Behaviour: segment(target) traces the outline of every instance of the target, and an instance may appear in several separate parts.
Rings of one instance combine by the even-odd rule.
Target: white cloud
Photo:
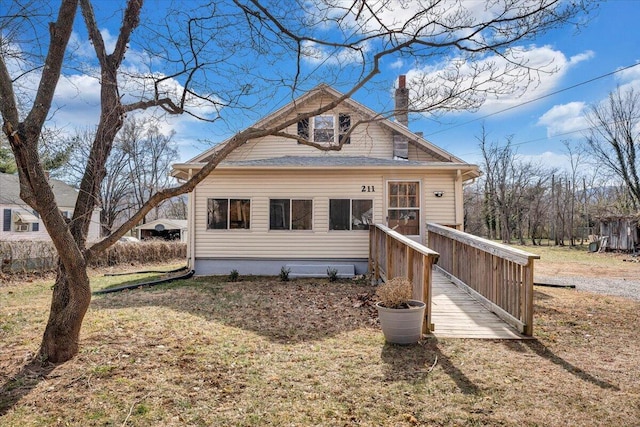
[[[589,125],[584,115],[587,105],[583,102],[569,102],[571,103],[554,106],[540,117],[537,124],[541,126],[546,126],[547,130],[547,136],[552,137],[570,132],[586,129]]]
[[[571,162],[569,156],[563,153],[558,153],[550,151],[546,151],[539,154],[530,154],[526,155],[522,154],[517,154],[516,157],[520,160],[534,164],[538,164],[543,165],[548,168],[555,168],[569,172],[571,169]]]
[[[329,48],[310,41],[305,41],[302,45],[302,59],[314,65],[340,65],[357,64],[363,62],[363,55],[367,53],[368,47],[367,43],[361,46],[362,52],[356,49],[338,48]]]
[[[403,67],[404,65],[404,61],[400,58],[398,58],[392,63],[388,66],[392,69],[399,69]]]
[[[581,53],[570,57],[569,61],[569,65],[572,66],[584,61],[587,61],[595,57],[595,52],[591,51],[592,50],[588,50],[586,51]]]
[[[640,80],[640,62],[637,62],[634,67],[623,70],[616,74],[619,81],[624,82],[632,82],[636,80]]]
[[[591,126],[585,116],[588,107],[586,103],[582,102],[570,102],[570,103],[553,106],[539,118],[537,125],[544,126],[547,128],[547,136],[552,137],[563,134],[587,129]],[[636,66],[625,70],[617,74],[620,89],[623,93],[627,90],[632,89],[640,93],[640,66]],[[606,97],[595,104],[603,104],[608,102]],[[570,61],[574,64],[574,56]]]
[[[83,58],[93,58],[95,55],[95,51],[89,40],[82,40],[77,32],[73,31],[71,35],[68,45],[69,51],[73,52],[76,55]]]
[[[465,20],[471,23],[469,27],[473,26],[473,22],[479,22],[501,14],[505,17],[498,4],[491,5],[486,2],[461,2],[457,0],[441,0],[436,3],[414,0],[410,1],[402,0],[367,0],[366,7],[362,7],[364,2],[349,0],[335,0],[328,3],[324,0],[307,0],[305,4],[306,21],[309,25],[330,30],[339,27],[344,33],[369,34],[379,33],[382,29],[392,31],[398,35],[404,32],[408,33],[415,32],[422,34],[440,34],[443,30],[442,25],[433,23],[440,23],[454,27],[453,21],[459,22]]]
[[[640,61],[637,65],[631,68],[628,68],[616,74],[617,78],[620,88],[620,90],[625,91],[631,89],[639,93],[640,93]]]
[[[109,53],[113,52],[114,49],[117,41],[117,37],[113,36],[108,29],[105,28],[100,31],[101,34],[103,39],[106,51]]]
[[[506,52],[504,57],[496,56],[487,56],[475,62],[469,62],[462,58],[450,58],[440,63],[409,71],[408,80],[417,87],[412,88],[414,97],[432,103],[454,92],[460,94],[455,97],[459,107],[477,106],[481,103],[480,114],[487,114],[532,101],[554,90],[570,68],[576,64],[594,57],[590,50],[568,59],[563,53],[548,46],[518,46]],[[514,67],[514,63],[522,64],[535,71],[528,72],[522,68]],[[416,107],[425,107],[418,103]]]

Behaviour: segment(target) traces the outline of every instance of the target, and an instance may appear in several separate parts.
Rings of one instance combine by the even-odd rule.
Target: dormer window
[[[350,136],[343,140],[345,134],[349,131],[351,124],[351,120],[349,114],[340,114],[336,115],[323,115],[315,116],[309,119],[300,120],[297,125],[297,132],[299,137],[318,143],[338,144],[342,142],[345,144],[350,144]]]
[[[314,142],[335,142],[334,133],[334,116],[330,115],[314,116],[313,119],[313,128]]]

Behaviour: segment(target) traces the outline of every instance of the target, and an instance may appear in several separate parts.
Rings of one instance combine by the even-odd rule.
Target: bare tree
[[[170,187],[173,181],[170,175],[171,163],[177,159],[178,155],[175,145],[172,141],[173,132],[168,135],[161,133],[158,127],[149,121],[133,117],[127,119],[117,139],[127,164],[126,172],[128,176],[126,180],[129,184],[131,198],[131,208],[135,211],[141,208],[159,190]],[[153,209],[153,219],[157,219],[162,205],[158,204]],[[141,222],[146,223],[146,216]]]
[[[97,205],[100,209],[101,236],[107,236],[114,230],[114,226],[121,217],[131,210],[130,200],[131,196],[131,184],[127,171],[128,164],[126,154],[122,149],[120,142],[116,140],[105,165],[105,175],[99,189]],[[69,161],[63,169],[66,175],[66,181],[77,187],[80,185],[95,137],[95,132],[87,129],[77,131],[70,139],[73,147]]]
[[[610,171],[621,181],[628,196],[629,206],[624,213],[635,212],[640,208],[640,159],[638,150],[640,146],[640,94],[631,88],[624,90],[619,88],[614,92],[610,93],[607,101],[599,105],[593,105],[587,117],[592,126],[590,131],[586,138],[586,142],[591,149],[593,155],[601,165]]]
[[[187,218],[187,198],[183,195],[169,199],[166,204],[165,202],[165,207],[163,213],[167,218],[171,219],[186,220]]]
[[[512,238],[517,238],[520,244],[525,244],[525,238],[530,230],[537,231],[540,225],[540,205],[545,193],[545,187],[552,172],[547,171],[544,167],[519,158],[511,145],[512,137],[507,137],[505,144],[501,146],[496,142],[488,142],[486,132],[483,126],[481,135],[478,139],[483,157],[482,167],[485,172],[484,177],[484,213],[490,238],[499,238],[505,243],[511,243]]]
[[[127,118],[122,129],[117,135],[105,166],[105,175],[99,193],[99,200],[102,235],[107,236],[132,212],[137,211],[158,190],[170,187],[174,183],[170,176],[171,162],[177,159],[177,150],[172,142],[172,135],[163,135],[150,118],[138,118],[134,117]],[[82,130],[71,137],[73,149],[68,163],[64,168],[68,180],[79,187],[95,136],[94,131]],[[163,205],[159,204],[154,209],[154,219],[157,219]]]
[[[477,108],[488,95],[523,90],[544,70],[532,69],[525,58],[512,49],[516,44],[569,22],[587,7],[587,3],[552,0],[495,0],[485,7],[483,2],[450,1],[380,2],[356,1],[343,4],[327,0],[288,2],[250,0],[178,3],[174,9],[144,19],[143,0],[127,0],[123,10],[102,15],[123,17],[112,49],[107,46],[90,0],[60,0],[57,12],[46,13],[54,7],[48,2],[10,2],[0,18],[0,104],[4,129],[14,153],[21,186],[21,198],[39,213],[61,259],[52,297],[50,314],[39,351],[41,359],[61,363],[73,357],[78,351],[80,329],[91,298],[87,268],[88,262],[115,242],[163,200],[191,191],[232,151],[249,140],[270,135],[291,138],[322,150],[340,150],[342,145],[323,146],[284,131],[299,120],[331,110],[376,78],[382,58],[403,55],[420,62],[453,58],[451,67],[436,76],[423,78],[423,89],[413,98],[411,111],[435,112],[450,109]],[[100,242],[87,246],[86,237],[90,220],[106,171],[106,164],[126,114],[139,110],[158,109],[168,114],[185,114],[213,122],[252,114],[251,106],[272,101],[273,95],[289,89],[289,100],[314,79],[344,85],[344,96],[293,119],[277,123],[259,123],[235,134],[187,183],[154,193],[136,213]],[[84,24],[95,55],[95,77],[100,81],[100,115],[72,219],[68,221],[60,214],[37,153],[39,137],[51,111],[55,92],[64,70],[87,70],[87,58],[77,62],[76,52],[67,49],[75,24]],[[148,64],[148,71],[135,73],[122,65],[128,49]],[[304,60],[318,57],[327,67],[306,67]],[[504,61],[482,61],[489,53]],[[109,9],[115,4],[102,2],[100,8]],[[294,67],[280,67],[284,61],[292,61]],[[327,63],[324,54],[338,59]],[[29,84],[35,80],[38,84],[29,92]],[[463,72],[462,63],[472,64]],[[83,20],[75,19],[79,9]]]

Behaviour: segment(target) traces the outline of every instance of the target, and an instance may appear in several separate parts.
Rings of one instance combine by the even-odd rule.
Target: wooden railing
[[[427,227],[427,238],[429,247],[438,252],[440,256],[438,267],[458,285],[464,287],[490,310],[512,325],[522,333],[529,336],[533,335],[533,284],[534,262],[539,256],[443,226],[429,223]]]
[[[373,274],[373,278],[377,283],[380,279],[385,280],[397,277],[407,277],[413,286],[413,299],[419,300],[426,303],[425,318],[423,325],[423,333],[430,333],[433,329],[431,318],[431,289],[432,267],[438,260],[438,254],[426,247],[383,225],[377,224],[370,227],[369,271]]]

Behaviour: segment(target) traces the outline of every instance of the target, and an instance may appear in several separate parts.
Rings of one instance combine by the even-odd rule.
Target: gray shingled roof
[[[462,165],[469,166],[465,164],[434,162],[428,162],[397,160],[352,156],[330,156],[324,156],[306,157],[300,156],[289,156],[256,160],[225,162],[225,165],[236,167],[399,167],[397,168],[408,167],[449,166]]]
[[[0,173],[0,204],[12,205],[23,205],[26,203],[20,199],[20,191],[18,175],[15,175]],[[78,194],[77,190],[62,181],[54,179],[50,179],[50,185],[51,185],[57,202],[60,207],[74,207]]]

